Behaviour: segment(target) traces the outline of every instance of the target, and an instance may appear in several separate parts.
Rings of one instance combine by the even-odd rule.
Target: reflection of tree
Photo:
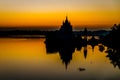
[[[99,45],[99,51],[102,52],[106,49],[105,48],[104,45],[100,44],[102,45]]]
[[[111,60],[111,64],[113,64],[115,68],[117,65],[120,70],[120,50],[116,50],[109,48],[107,48],[109,49],[105,52],[109,54],[105,57],[107,57]]]
[[[94,51],[94,47],[97,45],[98,45],[99,42],[97,38],[96,40],[94,36],[92,36],[92,37],[89,41],[88,39],[88,44],[91,45],[93,51]]]
[[[86,60],[87,56],[87,46],[88,45],[84,46],[84,57]]]

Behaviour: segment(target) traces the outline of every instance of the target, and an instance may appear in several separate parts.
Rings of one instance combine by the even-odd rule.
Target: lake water
[[[49,53],[48,52],[47,54],[45,42],[44,44],[45,39],[15,39],[5,38],[1,38],[0,41],[0,80],[42,80],[84,80],[120,80],[120,70],[118,66],[114,67],[112,63],[111,65],[111,60],[107,57],[108,53],[106,53],[107,47],[104,47],[104,50],[102,51],[99,50],[99,46],[94,46],[94,50],[90,45],[87,45],[87,56],[85,59],[84,54],[84,47],[80,48],[82,49],[80,50],[75,49],[75,51],[72,55],[72,57],[67,66],[67,70],[65,64],[61,58],[59,52]]]

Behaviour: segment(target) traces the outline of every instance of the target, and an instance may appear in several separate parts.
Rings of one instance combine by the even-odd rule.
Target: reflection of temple
[[[69,45],[66,45],[62,46],[59,50],[59,54],[61,59],[63,63],[64,65],[65,63],[66,68],[66,70],[68,65],[72,59],[72,55],[75,50],[75,48],[73,46]]]
[[[61,46],[59,46],[57,47],[53,45],[49,45],[47,43],[46,46],[47,54],[54,54],[55,52],[59,52],[59,55],[61,59],[63,64],[64,64],[66,68],[66,70],[68,65],[72,59],[72,55],[74,52],[75,51],[75,47],[73,46],[70,45],[72,44]]]
[[[84,57],[86,60],[87,56],[87,46],[88,45],[84,46]]]

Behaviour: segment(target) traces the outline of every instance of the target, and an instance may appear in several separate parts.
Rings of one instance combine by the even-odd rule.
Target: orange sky
[[[3,0],[1,1],[0,2],[0,26],[60,26],[65,18],[66,16],[67,15],[70,21],[73,26],[88,25],[100,25],[111,26],[116,23],[119,23],[120,21],[120,0],[18,0]]]

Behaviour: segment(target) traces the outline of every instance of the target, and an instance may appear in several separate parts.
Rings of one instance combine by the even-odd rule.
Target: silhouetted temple
[[[57,45],[58,44],[60,43],[60,45],[65,43],[68,42],[66,43],[71,43],[72,42],[73,44],[74,39],[74,35],[72,30],[72,26],[68,20],[67,16],[65,21],[63,21],[63,23],[58,31],[53,32],[46,35],[46,41],[51,41],[55,43],[55,41]]]
[[[67,20],[63,21],[63,23],[60,29],[60,32],[67,33],[71,33],[72,31],[72,26],[68,20],[67,16],[66,15],[66,19]]]
[[[68,20],[67,16],[65,22],[64,20],[62,25],[63,26],[61,26],[59,31],[57,35],[57,38],[62,41],[71,41],[75,38],[74,37],[72,29],[72,26]]]

